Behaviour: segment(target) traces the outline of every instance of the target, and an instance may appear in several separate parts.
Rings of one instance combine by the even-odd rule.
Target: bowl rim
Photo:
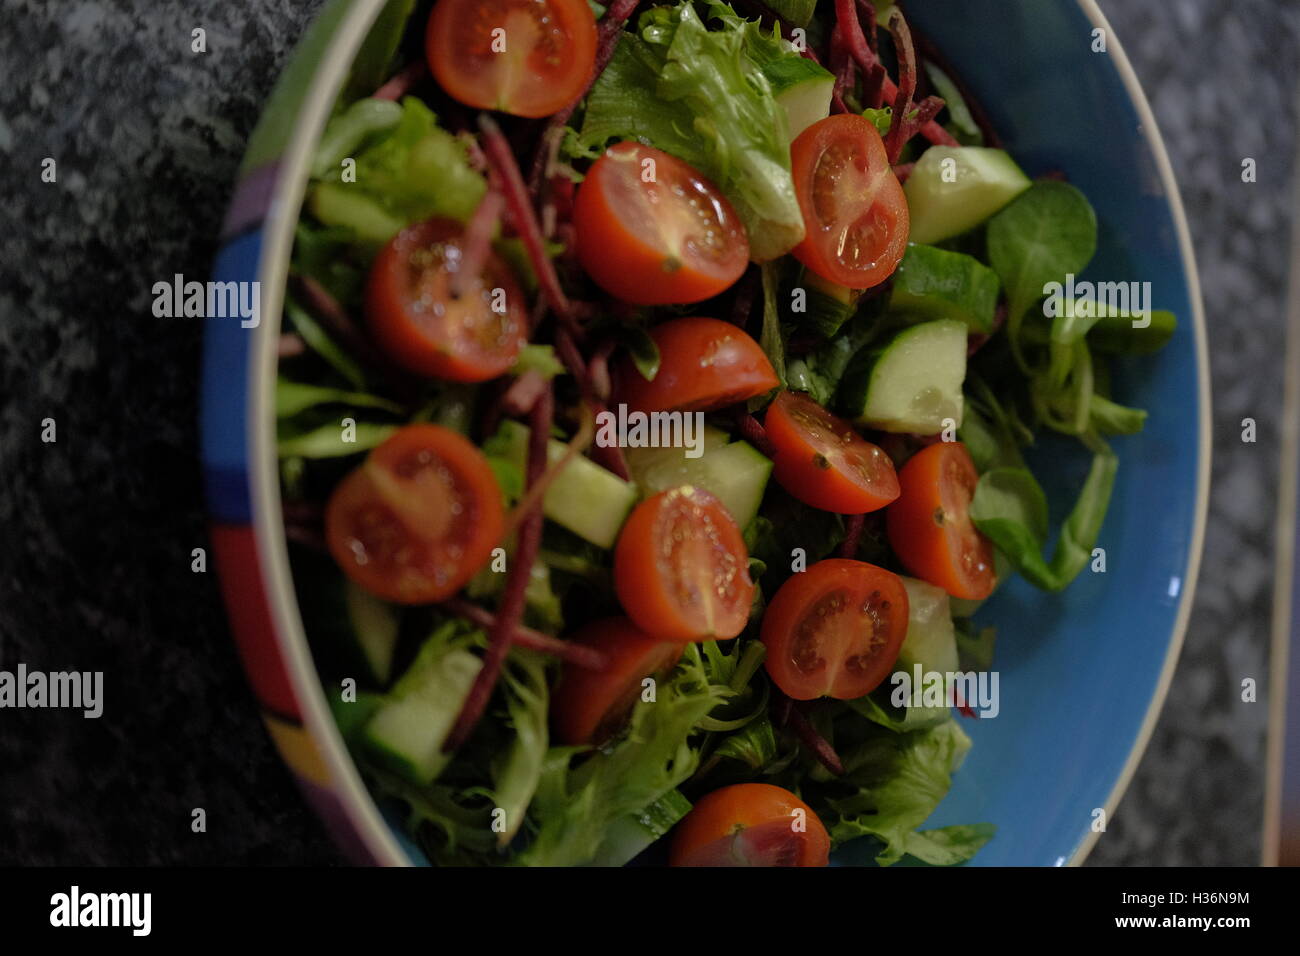
[[[248,441],[248,479],[251,503],[250,521],[276,641],[301,710],[302,723],[319,749],[346,820],[377,864],[406,867],[416,863],[401,846],[364,781],[334,721],[316,670],[292,581],[279,486],[273,417],[265,413],[272,407],[278,360],[277,344],[294,235],[306,189],[310,159],[359,48],[387,0],[352,0],[325,46],[281,157],[274,198],[263,224],[255,277],[261,281],[263,317],[272,317],[254,337],[249,356],[250,379],[245,433]],[[1139,120],[1139,130],[1152,154],[1173,220],[1192,313],[1197,387],[1197,457],[1195,507],[1183,589],[1158,680],[1130,751],[1104,805],[1106,819],[1111,819],[1145,751],[1165,701],[1188,626],[1202,554],[1208,507],[1211,443],[1208,346],[1198,272],[1184,208],[1168,154],[1146,96],[1114,30],[1094,0],[1074,0],[1086,18],[1108,36],[1110,56]],[[1081,865],[1101,835],[1090,828],[1071,854],[1067,866]]]
[[[1120,40],[1095,0],[1076,0],[1084,15],[1108,38],[1111,59],[1138,116],[1140,132],[1151,150],[1175,227],[1193,320],[1197,385],[1197,463],[1195,504],[1191,539],[1178,609],[1158,681],[1130,751],[1103,807],[1106,821],[1112,820],[1146,750],[1166,700],[1187,631],[1197,586],[1207,520],[1212,456],[1211,387],[1208,358],[1208,344],[1198,268],[1185,211],[1171,161],[1150,104]],[[1080,867],[1095,846],[1102,833],[1090,827],[1067,864]]]

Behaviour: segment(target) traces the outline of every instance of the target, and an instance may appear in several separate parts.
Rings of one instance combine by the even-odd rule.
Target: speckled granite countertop
[[[264,732],[229,639],[213,575],[190,572],[190,549],[205,543],[194,425],[200,329],[194,321],[151,318],[148,289],[159,274],[206,274],[244,141],[295,40],[320,2],[281,0],[0,0],[0,147],[9,186],[0,213],[0,660],[41,669],[106,669],[114,707],[100,721],[54,712],[6,711],[0,721],[0,863],[338,863],[341,859],[301,800]],[[1132,786],[1090,860],[1095,864],[1251,864],[1258,860],[1266,702],[1240,703],[1240,680],[1252,676],[1265,688],[1274,524],[1300,4],[1258,0],[1223,5],[1212,0],[1102,1],[1152,101],[1187,203],[1204,288],[1214,384],[1214,485],[1204,564],[1186,645],[1162,719]],[[189,54],[190,30],[207,29],[209,55]],[[59,185],[40,183],[41,159],[58,159]],[[1240,184],[1242,158],[1257,159],[1258,182]],[[57,444],[40,443],[40,421],[58,420]],[[1258,442],[1239,441],[1244,417],[1258,420]],[[192,834],[189,814],[206,809],[208,832]]]

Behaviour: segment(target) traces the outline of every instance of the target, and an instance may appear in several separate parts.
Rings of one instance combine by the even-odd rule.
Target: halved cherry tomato
[[[448,94],[468,106],[535,118],[554,114],[580,97],[593,72],[597,43],[596,20],[586,0],[437,0],[426,31],[426,56],[433,75]]]
[[[648,412],[665,410],[708,411],[724,407],[770,391],[780,384],[771,363],[757,342],[736,325],[721,320],[701,317],[688,317],[666,321],[652,328],[649,333],[659,350],[660,366],[654,379],[647,381],[629,358],[621,358],[616,369],[616,397],[631,409]]]
[[[728,786],[712,792],[701,798],[675,829],[670,854],[670,866],[750,867],[798,867],[827,866],[829,862],[830,838],[819,817],[791,791],[768,784],[751,783]]]
[[[894,272],[905,251],[909,229],[909,214],[903,190],[889,164],[883,142],[874,124],[858,114],[835,114],[808,127],[792,144],[792,173],[806,228],[806,237],[792,252],[803,264],[827,280],[856,290],[876,286]]]
[[[797,701],[825,696],[843,699],[856,699],[874,690],[892,669],[907,630],[909,608],[907,594],[900,578],[888,570],[857,560],[826,559],[791,577],[781,587],[766,608],[761,635],[767,650],[765,665],[771,678],[784,693]]]
[[[403,230],[380,252],[371,268],[367,291],[367,317],[378,341],[392,360],[417,373],[456,381],[477,382],[500,376],[513,365],[526,339],[527,315],[525,300],[506,263],[490,252],[483,274],[468,281],[460,298],[453,298],[449,287],[451,272],[461,255],[462,226],[451,220],[433,219]]]
[[[968,512],[979,476],[968,452],[961,442],[943,442],[927,447],[910,458],[899,473],[901,495],[886,513],[887,535],[892,548],[909,572],[961,599],[981,600],[990,596],[995,584],[993,545],[972,524]]]
[[[749,243],[743,227],[730,203],[713,184],[684,162],[660,150],[633,142],[623,142],[612,147],[592,165],[575,198],[576,253],[584,269],[601,287],[623,301],[642,305],[689,304],[716,296],[738,280],[749,263]]]
[[[551,717],[559,740],[568,745],[603,744],[621,729],[640,696],[643,678],[668,672],[681,656],[684,644],[658,640],[648,635],[628,619],[619,617],[592,622],[573,635],[571,639],[599,651],[608,662],[604,668],[596,670],[569,663],[565,664],[551,697]]]
[[[722,503],[711,493],[695,486],[685,485],[654,495],[638,505],[627,520],[614,549],[615,590],[628,616],[650,635],[663,640],[690,641],[734,638],[747,623],[755,587],[748,574],[748,555],[741,531]]]
[[[886,506],[899,496],[898,479],[892,463],[883,450],[860,436],[849,422],[835,416],[803,393],[782,391],[767,409],[764,424],[767,436],[776,450],[773,475],[790,494],[813,507],[845,514],[866,513]]]
[[[504,522],[502,495],[486,458],[472,443],[454,431],[430,423],[405,426],[372,451],[365,462],[345,477],[332,494],[324,516],[329,549],[344,572],[361,587],[385,599],[404,604],[436,603],[458,591],[486,562],[502,534]]]

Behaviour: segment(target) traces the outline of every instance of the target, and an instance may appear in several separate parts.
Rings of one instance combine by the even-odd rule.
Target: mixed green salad
[[[874,841],[876,862],[965,863],[995,834],[987,823],[924,828],[971,744],[962,724],[988,703],[953,693],[952,678],[991,670],[994,632],[971,623],[978,605],[1015,572],[1044,590],[1063,590],[1092,560],[1118,464],[1107,437],[1140,431],[1145,415],[1110,394],[1110,356],[1154,352],[1173,334],[1174,316],[1060,296],[1094,256],[1098,227],[1090,202],[1058,172],[1031,179],[1007,152],[955,72],[892,4],[864,0],[591,4],[584,0],[391,0],[364,44],[316,151],[296,241],[282,333],[276,415],[284,510],[299,603],[336,721],[368,782],[436,864],[621,865],[638,857],[680,865],[826,865],[831,848],[858,837]],[[1060,527],[1021,451],[1049,432],[1074,437],[1092,462]]]

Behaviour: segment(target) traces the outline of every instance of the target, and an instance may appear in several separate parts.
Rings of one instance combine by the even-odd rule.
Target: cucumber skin
[[[329,558],[294,550],[291,563],[296,592],[305,630],[316,653],[320,655],[321,670],[335,676],[357,678],[363,686],[383,688],[391,681],[392,646],[386,649],[387,667],[375,658],[358,636],[348,592],[357,588]],[[397,609],[374,598],[370,598],[398,615]],[[398,629],[395,625],[391,643],[395,646]]]
[[[961,325],[953,320],[938,320],[906,327],[894,335],[883,346],[867,346],[851,359],[843,377],[837,396],[837,410],[858,425],[888,431],[894,431],[876,424],[866,417],[866,408],[870,398],[870,388],[879,362],[903,336],[915,334],[924,328],[944,322]],[[900,429],[906,433],[912,429]]]
[[[913,242],[908,248],[893,278],[890,308],[924,319],[938,319],[949,318],[964,322],[973,332],[992,334],[1000,283],[995,272],[971,256]]]
[[[370,719],[362,735],[367,752],[376,765],[383,766],[420,785],[430,784],[446,766],[452,755],[442,753],[441,747],[472,684],[482,666],[482,660],[463,648],[441,646],[436,654],[422,653],[398,682],[393,695]]]
[[[1031,181],[1005,151],[986,147],[958,147],[932,146],[921,156],[903,188],[908,202],[912,240],[919,243],[932,244],[964,233],[988,219],[1031,185]],[[957,159],[957,182],[942,182],[941,163],[946,158]],[[978,184],[969,180],[971,169],[981,178]],[[963,171],[967,171],[967,181],[963,184]]]
[[[643,454],[633,475],[647,496],[686,484],[692,484],[707,490],[720,500],[742,530],[757,515],[773,466],[772,461],[747,443],[738,441],[715,448],[696,459],[685,459],[680,448],[656,449],[661,454],[653,458]],[[733,487],[731,481],[738,478],[741,468],[745,468],[743,476],[745,487]],[[720,487],[720,482],[727,483],[727,487]]]
[[[670,829],[691,810],[692,804],[675,788],[638,814],[632,814],[614,821],[609,828],[598,852],[588,865],[604,867],[617,867],[625,865],[654,843],[666,836]]]
[[[623,523],[637,500],[635,487],[586,458],[579,456],[571,460],[555,478],[543,498],[543,512],[546,517],[593,544],[607,550],[613,547]],[[500,434],[506,436],[510,444],[510,455],[522,466],[527,453],[528,428],[516,422],[508,420],[502,423]],[[565,446],[552,438],[548,446],[548,461],[553,462],[564,453]]]

